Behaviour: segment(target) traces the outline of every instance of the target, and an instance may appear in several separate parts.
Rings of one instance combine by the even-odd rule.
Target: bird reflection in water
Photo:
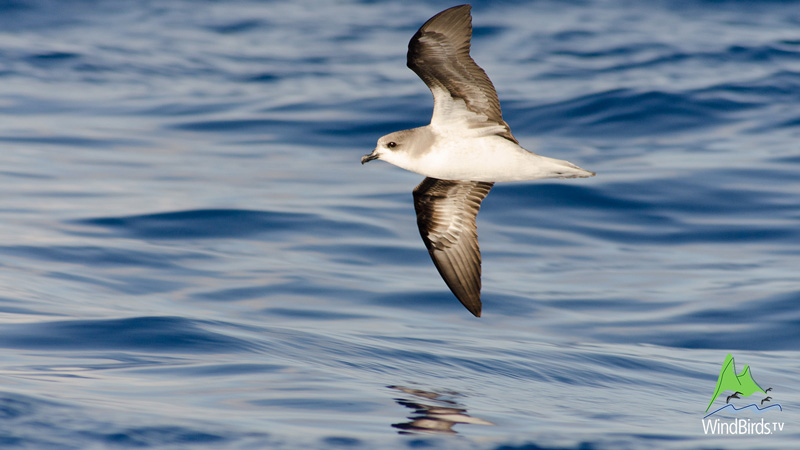
[[[392,427],[399,429],[399,434],[411,434],[418,432],[450,434],[458,434],[452,429],[455,424],[495,425],[493,423],[466,414],[466,409],[460,407],[456,402],[442,398],[441,394],[427,391],[396,386],[387,386],[391,388],[414,397],[412,400],[401,398],[394,399],[397,403],[415,411],[408,418],[408,422],[393,424]]]

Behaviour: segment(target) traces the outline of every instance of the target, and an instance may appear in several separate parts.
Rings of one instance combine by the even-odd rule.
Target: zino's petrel
[[[476,219],[481,203],[495,182],[529,180],[547,178],[570,178],[591,177],[595,174],[566,161],[540,156],[521,147],[502,117],[499,101],[492,82],[470,56],[470,43],[472,28],[469,5],[461,5],[440,12],[425,23],[410,40],[406,64],[426,83],[434,97],[433,113],[430,125],[392,133],[380,138],[374,151],[361,159],[362,165],[377,158],[427,177],[412,191],[420,234],[441,276],[460,302],[475,316],[481,315],[481,258],[477,238]]]

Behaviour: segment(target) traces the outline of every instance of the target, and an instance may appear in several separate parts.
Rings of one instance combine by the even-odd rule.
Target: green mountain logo
[[[772,388],[763,389],[753,378],[749,365],[745,365],[743,369],[740,373],[736,373],[733,355],[729,353],[723,363],[717,382],[716,387],[706,410],[707,413],[720,394],[729,391],[734,392],[725,399],[728,405],[731,399],[736,398],[748,397],[759,391],[766,395]],[[761,406],[772,399],[768,396],[761,400]]]

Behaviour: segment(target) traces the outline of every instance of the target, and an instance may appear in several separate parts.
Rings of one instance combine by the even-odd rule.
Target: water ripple
[[[386,233],[384,229],[364,224],[348,223],[325,219],[313,214],[233,209],[203,209],[119,217],[103,217],[77,220],[72,223],[80,225],[104,228],[119,235],[141,239],[205,239],[212,238],[245,237],[264,234],[309,233],[326,231],[342,233],[359,231],[381,235]]]
[[[0,346],[7,348],[62,350],[129,350],[147,352],[195,353],[252,351],[254,347],[251,343],[217,333],[203,330],[199,322],[179,317],[136,317],[121,319],[74,320],[0,325],[3,331],[0,337]]]
[[[0,218],[0,381],[0,446],[24,448],[320,448],[618,449],[750,448],[755,441],[704,436],[699,423],[726,353],[735,353],[784,405],[791,405],[800,345],[796,265],[800,252],[798,150],[800,123],[800,14],[796,2],[631,1],[603,0],[474,3],[473,55],[497,86],[506,118],[526,146],[598,171],[593,179],[497,184],[477,217],[483,255],[484,318],[470,316],[444,285],[419,238],[410,192],[421,177],[379,162],[362,168],[357,161],[382,134],[427,123],[433,107],[429,91],[404,64],[409,36],[437,9],[426,2],[262,2],[251,0],[146,2],[15,0],[0,2],[0,136],[3,154]],[[769,448],[796,448],[798,433],[770,435]],[[787,423],[799,423],[797,407],[776,411]]]
[[[604,136],[618,138],[631,138],[649,135],[662,135],[666,133],[680,133],[698,127],[711,127],[720,125],[731,120],[734,113],[757,106],[750,103],[718,97],[703,98],[691,93],[656,91],[638,91],[626,89],[616,89],[587,95],[550,104],[528,107],[510,102],[507,111],[520,121],[529,124],[525,131],[540,134],[554,133],[572,135]]]

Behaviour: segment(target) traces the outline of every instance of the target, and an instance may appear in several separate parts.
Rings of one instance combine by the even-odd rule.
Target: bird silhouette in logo
[[[767,396],[767,397],[761,400],[761,404],[762,406],[764,402],[767,401],[767,402],[771,401],[771,397],[769,396]]]
[[[729,396],[727,396],[726,400],[726,404],[733,398],[740,399],[739,395],[742,394],[741,392],[737,391],[735,393]]]

